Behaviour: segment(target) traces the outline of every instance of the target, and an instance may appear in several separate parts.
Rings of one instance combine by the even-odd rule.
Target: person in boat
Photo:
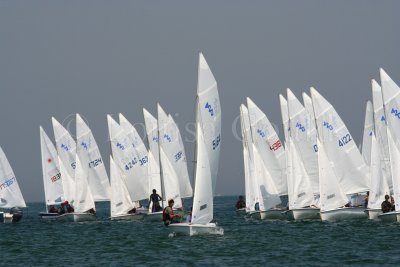
[[[243,196],[241,195],[240,194],[238,201],[237,199],[236,206],[235,204],[236,209],[241,209],[246,207],[246,204]]]
[[[63,203],[65,202],[61,203],[60,207],[58,209],[58,214],[62,215],[63,214],[65,213],[65,203]]]
[[[382,202],[381,207],[382,212],[385,213],[390,212],[392,209],[392,205],[390,201],[389,200],[389,195],[385,195],[385,201]]]
[[[153,203],[152,208],[152,212],[157,212],[162,210],[161,206],[160,205],[159,201],[162,201],[162,197],[161,196],[157,194],[156,189],[153,189],[152,192],[154,192],[150,195],[149,202],[149,208],[152,202]]]
[[[58,209],[54,207],[56,206],[52,205],[49,207],[49,211],[47,212],[52,213],[58,213]]]
[[[137,208],[134,208],[130,210],[129,209],[128,214],[135,214],[137,210],[135,209]]]
[[[96,215],[96,212],[94,208],[92,208],[88,210],[87,209],[86,213],[90,213],[91,214]]]
[[[74,208],[70,205],[68,201],[63,202],[65,203],[65,208],[66,206],[67,213],[73,213],[74,212]]]
[[[368,207],[369,195],[369,191],[367,191],[366,196],[364,198],[364,207],[367,208]]]
[[[390,202],[392,206],[391,209],[391,211],[395,211],[395,203],[394,198],[392,195],[390,198]]]
[[[168,205],[163,211],[163,221],[165,226],[167,226],[172,223],[176,222],[176,219],[181,217],[182,216],[178,214],[174,214],[173,209],[174,201],[175,200],[171,199],[168,201]]]

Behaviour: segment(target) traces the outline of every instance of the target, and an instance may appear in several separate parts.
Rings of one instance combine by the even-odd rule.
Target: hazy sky
[[[43,127],[52,139],[51,115],[55,117],[66,126],[73,125],[73,114],[78,112],[88,121],[108,167],[109,146],[106,114],[122,113],[133,123],[138,123],[139,131],[143,122],[142,108],[146,107],[151,113],[156,114],[156,103],[160,102],[166,111],[174,115],[184,138],[189,163],[193,158],[193,145],[191,137],[197,79],[198,52],[203,52],[218,82],[222,111],[222,135],[220,168],[216,192],[223,195],[244,193],[242,143],[235,138],[234,123],[239,114],[239,106],[248,95],[281,130],[281,120],[278,95],[289,87],[300,98],[303,91],[314,85],[332,103],[347,125],[358,145],[361,141],[366,100],[371,99],[370,79],[379,77],[379,67],[383,67],[396,82],[400,84],[400,1],[241,1],[237,0],[205,1],[3,1],[0,6],[0,143],[12,166],[26,201],[44,201],[40,151],[39,126]]]

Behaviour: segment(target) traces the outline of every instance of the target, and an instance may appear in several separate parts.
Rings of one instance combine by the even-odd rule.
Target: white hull
[[[9,213],[5,212],[0,212],[0,219],[2,219],[4,223],[12,223],[13,221],[13,215]]]
[[[377,217],[379,218],[379,219],[384,222],[396,222],[400,221],[400,212],[396,211],[391,212],[383,213]]]
[[[131,221],[135,221],[142,220],[145,216],[147,214],[141,213],[135,213],[133,214],[128,214],[120,215],[112,217],[111,216],[111,220],[118,220]]]
[[[170,232],[177,234],[192,236],[194,235],[213,234],[223,234],[223,229],[219,227],[217,227],[215,223],[209,223],[204,225],[202,224],[179,223],[173,223],[168,226]]]
[[[269,209],[271,210],[264,211],[260,211],[260,216],[261,220],[283,220],[287,218],[285,214],[285,211],[287,210],[277,209]]]
[[[162,216],[163,212],[161,211],[159,212],[154,212],[152,213],[150,212],[145,215],[144,220],[150,222],[162,222],[163,220]]]
[[[79,222],[90,221],[94,221],[96,220],[96,216],[92,214],[88,213],[66,213],[61,215],[55,214],[57,215],[46,213],[40,213],[41,218],[45,220],[52,220],[64,222]]]
[[[369,219],[374,220],[379,220],[378,216],[382,214],[382,210],[380,209],[366,209],[365,212],[367,212],[368,216]]]
[[[296,220],[319,220],[321,219],[320,214],[320,209],[318,208],[300,208],[296,209],[293,209],[289,211],[293,214],[293,219]]]
[[[364,213],[365,209],[364,207],[360,208],[356,207],[347,207],[343,208],[338,208],[333,210],[323,211],[320,212],[321,220],[326,221],[335,221],[350,220],[367,219],[368,217],[366,213],[365,212]]]
[[[261,219],[260,215],[260,211],[250,211],[247,213],[247,217],[254,219],[260,220]]]

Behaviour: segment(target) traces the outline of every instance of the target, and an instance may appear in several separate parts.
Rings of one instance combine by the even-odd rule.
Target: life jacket
[[[169,218],[169,217],[167,213],[166,212],[167,207],[165,208],[164,209],[162,215],[163,220],[164,222],[170,219]]]

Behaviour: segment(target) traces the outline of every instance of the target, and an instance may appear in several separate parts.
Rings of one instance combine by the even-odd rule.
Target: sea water
[[[400,237],[400,224],[376,222],[367,220],[352,222],[348,221],[335,223],[316,221],[293,222],[287,221],[260,221],[249,219],[237,214],[233,208],[237,197],[216,197],[214,204],[215,221],[224,230],[214,235],[188,237],[171,235],[162,223],[114,221],[109,221],[109,202],[97,204],[97,221],[78,223],[44,222],[39,218],[38,213],[44,210],[44,203],[28,203],[28,208],[24,210],[24,216],[19,223],[9,224],[0,224],[0,265],[5,266],[124,266],[258,266],[329,266],[350,265],[363,266],[400,265],[399,243]],[[190,207],[190,201],[186,201],[185,206]]]

